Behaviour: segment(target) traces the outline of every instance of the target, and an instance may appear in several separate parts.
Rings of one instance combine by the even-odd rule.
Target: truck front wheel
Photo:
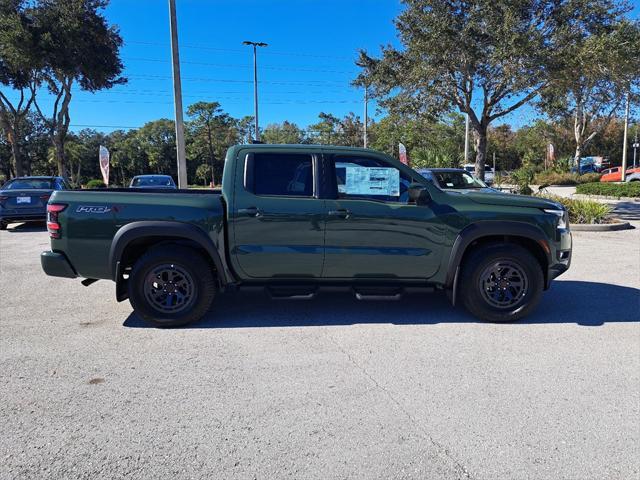
[[[477,249],[466,259],[461,271],[459,294],[463,304],[468,311],[480,319],[495,322],[515,321],[529,314],[538,304],[542,294],[544,279],[540,264],[532,254],[521,246],[512,244],[499,244]]]
[[[156,326],[167,327],[182,326],[201,319],[209,309],[215,296],[216,287],[214,273],[205,258],[193,249],[174,245],[165,245],[151,249],[137,260],[132,270],[128,283],[130,304],[140,317]]]

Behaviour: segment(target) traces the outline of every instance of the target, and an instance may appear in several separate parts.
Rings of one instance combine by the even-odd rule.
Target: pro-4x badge
[[[77,213],[100,214],[102,214],[107,213],[111,211],[111,208],[107,206],[78,206],[76,210]]]

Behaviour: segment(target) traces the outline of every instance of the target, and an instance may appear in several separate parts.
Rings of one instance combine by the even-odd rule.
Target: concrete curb
[[[569,228],[573,231],[588,231],[599,232],[614,231],[625,230],[633,228],[629,222],[624,221],[620,222],[608,224],[571,224]]]
[[[571,198],[581,200],[612,200],[624,202],[640,202],[640,198],[636,197],[621,197],[611,196],[595,195],[579,194],[575,193],[571,195]]]

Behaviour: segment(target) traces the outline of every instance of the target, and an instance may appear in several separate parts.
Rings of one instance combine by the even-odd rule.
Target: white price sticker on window
[[[399,170],[394,168],[378,167],[366,167],[347,165],[345,167],[345,180],[340,192],[349,195],[363,195],[382,196],[399,197],[400,193],[400,179]]]

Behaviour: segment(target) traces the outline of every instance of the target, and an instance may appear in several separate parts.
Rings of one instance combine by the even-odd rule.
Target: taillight
[[[49,201],[51,195],[50,194],[40,195],[40,199],[45,203]]]
[[[67,206],[66,204],[47,204],[47,228],[51,238],[56,238],[56,239],[61,237],[61,228],[58,220],[59,213],[63,211]]]

